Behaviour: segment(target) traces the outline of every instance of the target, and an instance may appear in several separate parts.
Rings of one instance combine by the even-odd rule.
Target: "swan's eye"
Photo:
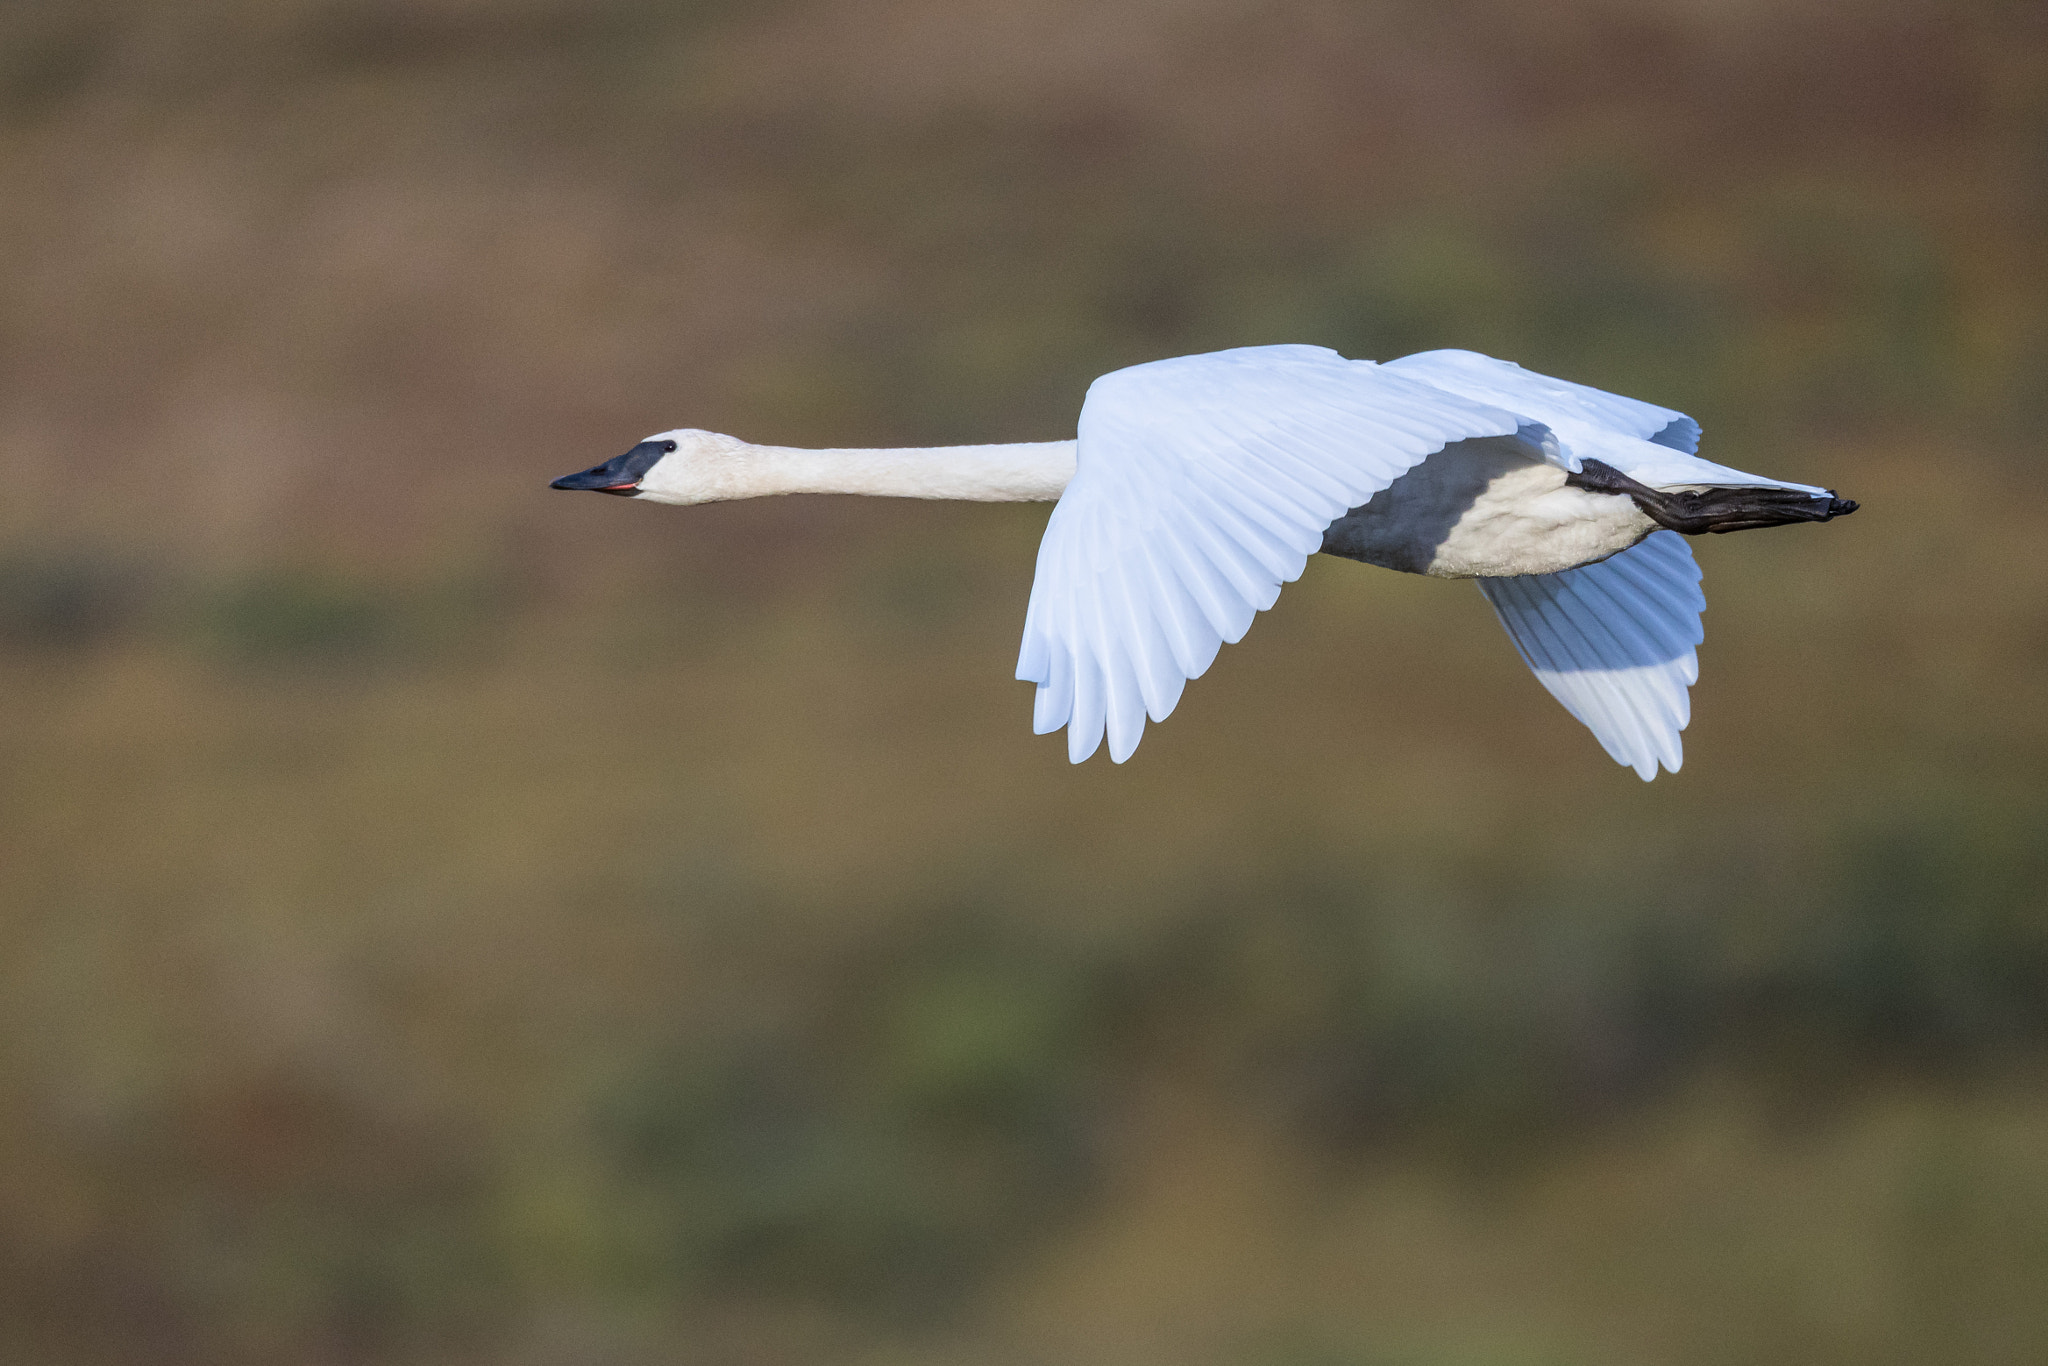
[[[665,453],[672,453],[678,449],[677,443],[672,440],[667,440],[662,443],[662,448]]]

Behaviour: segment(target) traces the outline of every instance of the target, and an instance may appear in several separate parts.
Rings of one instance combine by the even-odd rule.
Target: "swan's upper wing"
[[[1315,346],[1271,346],[1159,361],[1106,374],[1091,386],[1079,420],[1077,473],[1053,512],[1042,542],[1020,651],[1018,678],[1036,683],[1035,729],[1042,734],[1067,725],[1071,760],[1089,758],[1107,731],[1112,759],[1121,763],[1137,746],[1147,715],[1163,721],[1188,680],[1204,673],[1222,643],[1240,640],[1257,612],[1273,605],[1282,584],[1297,579],[1330,523],[1450,441],[1515,433],[1530,425],[1511,412]]]
[[[1444,350],[1416,354],[1386,363],[1384,368],[1483,403],[1496,404],[1552,429],[1557,445],[1546,452],[1552,462],[1576,472],[1584,458],[1594,458],[1651,487],[1779,487],[1826,496],[1828,490],[1752,474],[1700,458],[1696,453],[1701,432],[1698,424],[1684,413],[1523,369],[1515,364],[1468,351]]]
[[[1689,721],[1689,686],[1697,679],[1696,645],[1702,640],[1700,574],[1685,540],[1673,531],[1658,531],[1637,545],[1603,561],[1553,574],[1476,579],[1537,680],[1595,735],[1610,756],[1650,781],[1659,762],[1675,773],[1683,760],[1680,733]]]
[[[1696,453],[1702,429],[1694,420],[1681,412],[1526,370],[1513,363],[1464,350],[1436,350],[1386,362],[1386,368],[1465,395],[1535,416],[1537,407],[1550,414],[1538,420],[1603,429],[1685,453]]]

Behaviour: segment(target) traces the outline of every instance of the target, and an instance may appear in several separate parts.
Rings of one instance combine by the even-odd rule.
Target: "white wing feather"
[[[1706,460],[1696,454],[1701,429],[1693,419],[1676,411],[1532,372],[1515,364],[1468,351],[1440,350],[1403,357],[1382,367],[1480,402],[1502,406],[1553,430],[1559,447],[1550,453],[1553,463],[1577,472],[1584,458],[1595,458],[1650,487],[1775,487],[1826,495],[1827,489],[1755,475]]]
[[[1070,759],[1085,761],[1107,735],[1112,759],[1120,764],[1136,749],[1147,717],[1162,721],[1176,705],[1186,681],[1204,673],[1222,643],[1241,640],[1257,612],[1273,606],[1282,584],[1297,579],[1330,523],[1450,441],[1521,433],[1533,444],[1551,435],[1508,409],[1315,346],[1272,346],[1164,360],[1113,372],[1092,384],[1080,415],[1077,472],[1053,512],[1042,540],[1016,675],[1037,684],[1033,723],[1040,734],[1067,726]]]
[[[1658,444],[1685,453],[1696,452],[1700,436],[1699,424],[1681,412],[1526,370],[1519,365],[1465,350],[1439,350],[1420,353],[1385,363],[1385,367],[1446,389],[1526,412],[1533,403],[1569,425],[1598,428]]]
[[[1683,537],[1661,529],[1639,544],[1603,561],[1554,574],[1476,579],[1523,658],[1546,689],[1590,729],[1611,757],[1651,781],[1660,763],[1677,773],[1683,760],[1680,733],[1689,721],[1689,687],[1697,678],[1696,646],[1702,641],[1700,572]]]
[[[1548,691],[1593,732],[1610,756],[1650,781],[1660,764],[1675,773],[1683,760],[1680,733],[1689,721],[1689,686],[1696,681],[1703,606],[1699,570],[1683,537],[1661,530],[1636,546],[1601,562],[1554,574],[1476,580],[1525,660]],[[1403,358],[1385,367],[1482,401],[1500,403],[1552,429],[1560,446],[1554,461],[1571,470],[1591,456],[1652,487],[1715,486],[1783,487],[1821,494],[1821,489],[1750,474],[1698,458],[1699,424],[1677,411],[1525,370],[1516,364],[1465,351],[1436,351]]]

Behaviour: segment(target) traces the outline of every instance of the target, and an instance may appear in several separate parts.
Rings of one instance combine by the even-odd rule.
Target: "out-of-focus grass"
[[[393,651],[401,629],[224,633],[251,597],[327,621],[329,598],[299,585],[188,587],[108,641],[45,640],[11,665],[5,822],[25,857],[4,864],[17,1186],[11,1223],[35,1302],[138,1333],[255,1355],[337,1333],[368,1356],[502,1341],[494,1324],[659,1357],[672,1335],[809,1356],[949,1324],[940,1353],[1048,1349],[1071,1359],[1250,1360],[1300,1349],[1408,1358],[1597,1349],[1683,1362],[1831,1352],[1902,1361],[1957,1339],[1976,1360],[2030,1340],[2041,1215],[2028,1163],[2044,1034],[2038,726],[2029,693],[1970,690],[1969,677],[2016,678],[2024,643],[1998,633],[1936,665],[1913,642],[1977,620],[1905,582],[1930,562],[1863,540],[1703,545],[1714,609],[1688,771],[1647,789],[1618,774],[1526,678],[1470,590],[1319,563],[1126,769],[1074,769],[1022,726],[1023,689],[1002,678],[1033,529],[1021,510],[914,507],[752,621],[696,617],[694,580],[563,612],[478,612],[446,653]],[[2024,508],[1951,483],[1922,506],[2002,563],[2031,535]],[[352,612],[387,624],[427,619],[452,589],[355,589]],[[1928,459],[1868,462],[1874,525]],[[1836,636],[1916,674],[1886,685],[1810,638]],[[1902,701],[1947,686],[1976,702],[1954,711]]]
[[[0,10],[0,691],[0,1345],[38,1361],[1326,1362],[2025,1362],[2042,1352],[2048,1012],[2046,578],[2031,413],[2047,370],[2040,28],[2018,8],[1083,5],[224,4],[179,10]],[[1092,374],[1159,354],[1282,339],[1377,355],[1459,344],[1689,409],[1730,463],[1834,484],[1866,505],[1850,522],[1699,543],[1710,606],[1686,770],[1646,788],[1613,767],[1526,674],[1471,589],[1316,562],[1125,766],[1068,767],[1009,675],[1043,509],[798,500],[676,511],[546,494],[543,481],[679,422],[817,444],[1063,436]]]

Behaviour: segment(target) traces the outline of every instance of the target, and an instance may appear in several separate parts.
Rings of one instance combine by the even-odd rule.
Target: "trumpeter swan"
[[[1105,374],[1089,387],[1073,441],[905,449],[811,450],[762,446],[691,428],[657,434],[610,461],[552,484],[682,505],[801,491],[989,501],[1057,501],[1039,550],[1016,676],[1036,684],[1035,730],[1067,728],[1070,760],[1085,761],[1105,738],[1117,763],[1136,750],[1146,718],[1163,721],[1224,643],[1238,641],[1317,550],[1405,572],[1475,580],[1536,677],[1621,762],[1646,780],[1680,765],[1704,601],[1686,535],[1831,519],[1857,508],[1826,489],[1750,475],[1698,457],[1699,426],[1683,414],[1462,351],[1433,351],[1378,365],[1312,346],[1278,344],[1156,361]]]

